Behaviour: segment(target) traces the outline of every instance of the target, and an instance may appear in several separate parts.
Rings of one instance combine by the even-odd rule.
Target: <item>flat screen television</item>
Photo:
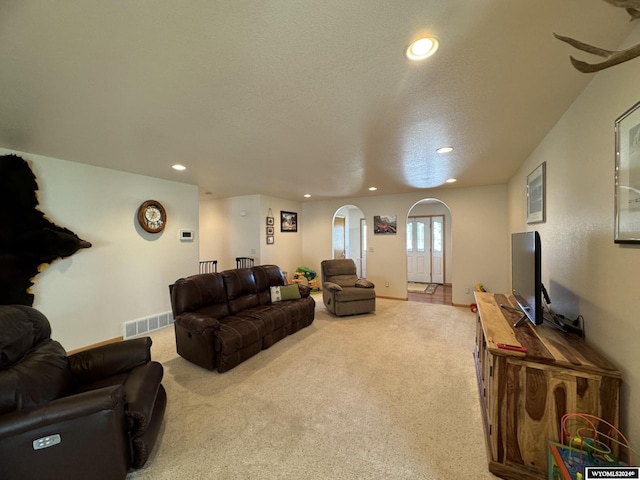
[[[512,292],[523,314],[522,321],[529,320],[535,325],[543,323],[543,292],[546,296],[542,282],[541,263],[541,244],[538,232],[512,233]]]

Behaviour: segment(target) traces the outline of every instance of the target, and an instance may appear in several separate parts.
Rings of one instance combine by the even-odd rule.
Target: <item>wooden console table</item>
[[[517,307],[513,296],[481,292],[476,292],[477,314],[476,346],[474,351],[490,472],[502,478],[516,480],[541,480],[547,478],[548,440],[562,443],[561,418],[565,413],[586,413],[597,416],[616,426],[619,424],[619,402],[621,374],[612,364],[591,348],[578,336],[564,333],[547,324],[534,326],[529,322],[519,327],[512,326],[521,316],[501,308],[500,304]],[[527,347],[526,353],[497,348],[498,343]]]

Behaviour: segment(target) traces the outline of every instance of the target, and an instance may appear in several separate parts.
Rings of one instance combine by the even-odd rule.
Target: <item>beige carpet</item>
[[[194,479],[276,479],[287,480],[326,479],[471,479],[496,479],[488,471],[473,358],[475,316],[466,308],[377,299],[377,313],[337,319],[326,312],[320,295],[314,295],[318,304],[315,323],[223,374],[207,371],[176,356],[172,327],[152,333],[152,355],[164,365],[168,404],[160,439],[145,468],[128,474],[129,480]]]

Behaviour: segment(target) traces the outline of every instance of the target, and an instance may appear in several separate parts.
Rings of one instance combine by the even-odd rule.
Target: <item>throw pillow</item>
[[[280,301],[293,299],[297,299],[301,298],[299,289],[297,284],[291,284],[293,285],[279,286],[270,286],[271,300],[273,304]]]

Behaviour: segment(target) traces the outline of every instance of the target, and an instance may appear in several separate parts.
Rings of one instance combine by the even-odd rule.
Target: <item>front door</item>
[[[444,216],[433,216],[431,219],[431,282],[440,284],[444,284]]]
[[[413,282],[427,283],[431,282],[431,277],[430,246],[431,240],[430,227],[431,225],[429,217],[409,217],[407,225],[407,263],[408,281]]]

